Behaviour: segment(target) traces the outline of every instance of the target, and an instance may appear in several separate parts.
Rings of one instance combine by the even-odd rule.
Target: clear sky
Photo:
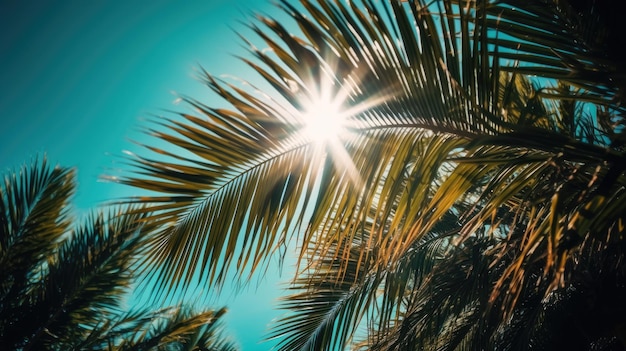
[[[180,110],[185,107],[175,105],[175,92],[191,96],[211,105],[218,101],[194,76],[199,65],[216,75],[227,74],[240,76],[246,72],[242,64],[233,55],[245,55],[246,51],[234,30],[245,30],[242,22],[249,21],[251,10],[273,15],[280,12],[267,0],[210,0],[198,1],[136,0],[90,1],[78,0],[44,1],[0,0],[0,165],[3,173],[45,153],[52,163],[76,167],[78,171],[78,191],[74,202],[79,210],[89,210],[104,201],[132,194],[132,190],[122,186],[98,181],[99,176],[113,172],[120,168],[122,151],[138,149],[130,140],[145,140],[138,130],[144,119],[167,110]],[[228,329],[246,351],[270,349],[271,343],[257,344],[264,334],[268,322],[280,313],[274,310],[275,298],[280,291],[275,277],[269,277],[259,288],[235,295],[226,290],[217,304],[226,303],[230,311],[226,320]]]

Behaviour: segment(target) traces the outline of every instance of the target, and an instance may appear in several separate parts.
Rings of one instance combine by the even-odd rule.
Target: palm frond
[[[238,349],[234,344],[220,334],[220,318],[226,313],[226,309],[210,310],[199,313],[195,313],[182,307],[166,309],[152,313],[152,317],[144,324],[137,325],[131,333],[127,333],[117,342],[123,341],[115,348],[121,350],[139,350],[172,349],[228,351],[234,351]]]
[[[49,254],[45,263],[41,265],[38,279],[33,281],[29,291],[29,299],[24,301],[17,309],[21,315],[12,328],[18,328],[25,342],[24,349],[35,349],[49,345],[63,345],[70,347],[80,342],[95,326],[100,318],[107,318],[122,307],[123,298],[129,291],[137,258],[141,253],[142,229],[145,229],[140,215],[125,215],[126,208],[110,209],[108,214],[101,212],[91,214],[80,227],[69,233],[59,248]]]
[[[115,207],[93,211],[81,224],[70,230],[72,217],[68,214],[69,197],[75,189],[72,169],[58,167],[50,168],[45,159],[6,176],[4,185],[0,188],[1,226],[0,239],[2,243],[0,254],[3,265],[0,299],[0,344],[4,347],[23,350],[48,349],[79,349],[83,350],[124,349],[124,340],[176,345],[216,350],[235,350],[234,345],[216,334],[216,321],[224,314],[225,310],[198,313],[182,308],[124,313],[124,300],[135,277],[139,256],[143,255],[146,234],[154,230],[153,224],[146,221],[146,215],[135,206]]]
[[[0,189],[0,265],[2,269],[0,273],[0,314],[3,318],[0,322],[0,333],[3,345],[20,345],[36,327],[39,321],[34,318],[25,319],[23,314],[28,313],[25,307],[30,306],[37,300],[36,287],[37,283],[43,276],[48,259],[55,254],[64,237],[69,232],[68,204],[75,187],[74,173],[72,169],[59,167],[50,167],[45,158],[12,172],[8,172]]]
[[[134,207],[118,208],[109,209],[108,213],[101,211],[91,214],[68,238],[55,257],[49,259],[47,274],[37,288],[39,299],[33,309],[44,315],[47,322],[46,328],[56,335],[66,335],[77,332],[80,328],[91,329],[95,320],[122,308],[123,297],[130,292],[130,286],[133,281],[138,257],[142,254],[142,240],[149,231],[141,215],[133,214]]]
[[[420,284],[432,274],[433,267],[445,258],[445,253],[458,232],[459,227],[456,216],[450,212],[432,228],[432,232],[425,236],[394,265],[381,266],[376,263],[374,254],[363,255],[363,238],[369,235],[371,222],[361,225],[362,235],[353,237],[350,245],[337,242],[324,257],[315,256],[315,242],[310,245],[312,258],[305,271],[301,272],[289,288],[296,292],[283,298],[280,308],[288,311],[285,316],[276,321],[269,338],[275,338],[279,340],[278,346],[280,350],[300,349],[304,350],[333,349],[344,349],[363,337],[362,333],[367,325],[381,333],[399,321],[412,289]],[[376,246],[370,246],[369,251],[376,251]],[[374,330],[370,338],[377,337]]]
[[[55,249],[60,243],[62,236],[66,234],[70,223],[67,218],[68,202],[74,190],[74,174],[72,169],[58,167],[50,168],[45,157],[40,161],[34,160],[31,165],[23,166],[19,171],[9,172],[4,178],[4,183],[0,189],[1,198],[0,205],[0,264],[4,267],[0,276],[3,283],[3,292],[24,288],[21,284],[27,284],[30,277]]]
[[[456,106],[465,106],[466,96],[439,60],[444,54],[439,42],[433,37],[432,20],[418,11],[413,18],[401,4],[383,5],[395,15],[396,23],[385,19],[385,11],[377,4],[366,2],[361,6],[320,2],[318,7],[304,2],[313,19],[309,19],[284,2],[283,7],[316,43],[310,45],[294,37],[274,21],[262,17],[262,23],[283,42],[279,44],[261,31],[256,31],[277,56],[275,60],[260,50],[252,51],[268,68],[252,65],[289,104],[257,96],[206,76],[207,84],[236,110],[210,108],[192,100],[188,101],[202,116],[183,115],[185,122],[167,118],[160,129],[151,130],[157,137],[193,155],[186,158],[177,152],[150,148],[159,154],[172,157],[171,162],[137,156],[131,161],[136,168],[136,175],[116,181],[162,193],[130,200],[156,204],[151,219],[163,226],[151,243],[155,253],[147,265],[159,264],[162,269],[158,271],[165,290],[174,289],[177,281],[189,284],[196,270],[210,283],[221,282],[234,261],[239,272],[248,267],[253,270],[280,245],[288,241],[289,234],[283,229],[296,228],[305,220],[301,210],[316,200],[316,211],[308,223],[318,224],[330,210],[327,184],[379,178],[388,170],[384,167],[361,169],[369,155],[364,150],[376,150],[382,144],[377,135],[387,133],[391,138],[380,157],[389,160],[394,158],[395,150],[409,134],[423,130],[461,138],[454,142],[442,142],[441,152],[432,158],[442,161],[450,150],[461,146],[466,137],[500,128],[489,119],[473,118],[469,112]],[[331,86],[335,94],[346,94],[344,110],[349,112],[351,136],[344,140],[345,156],[330,162],[324,161],[315,145],[299,136],[302,101],[310,101],[323,84]],[[340,191],[332,203],[347,206],[337,211],[348,211],[353,202],[348,201],[349,191]],[[349,47],[335,38],[343,38],[359,45]],[[409,24],[416,19],[420,21],[419,31]],[[312,238],[310,230],[301,239],[305,243]],[[356,173],[346,174],[346,167],[354,168]],[[235,255],[235,249],[241,246],[240,255]],[[356,166],[337,166],[349,162]],[[476,76],[476,70],[464,75]],[[328,150],[328,160],[335,156]],[[346,70],[331,71],[334,67]]]
[[[488,303],[488,299],[491,292],[491,280],[498,274],[490,274],[488,268],[493,258],[489,249],[494,243],[485,238],[473,238],[465,242],[468,246],[453,247],[447,246],[446,253],[439,258],[421,281],[416,281],[412,289],[405,291],[402,313],[395,323],[386,325],[369,335],[375,337],[369,342],[372,350],[445,350],[490,348],[491,338],[499,324],[490,316],[484,315],[482,311]]]
[[[275,338],[279,340],[277,346],[279,350],[301,350],[342,349],[354,335],[368,309],[375,299],[381,276],[376,274],[369,274],[360,263],[361,250],[350,250],[353,252],[346,254],[336,251],[335,256],[342,258],[321,260],[308,268],[308,273],[302,273],[289,288],[296,292],[283,298],[279,308],[289,311],[286,315],[277,320],[271,333],[269,339]],[[339,251],[346,249],[346,244],[337,244],[335,249]],[[339,273],[344,276],[338,278]]]

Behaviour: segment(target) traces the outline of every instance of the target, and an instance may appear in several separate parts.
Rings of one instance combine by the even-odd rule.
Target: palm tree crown
[[[159,156],[134,156],[135,173],[118,181],[158,193],[130,201],[152,204],[141,210],[157,227],[150,240],[151,253],[144,266],[160,265],[156,273],[164,293],[191,281],[198,272],[207,284],[221,284],[232,269],[243,275],[266,264],[270,257],[296,245],[300,268],[283,306],[290,311],[273,329],[282,350],[317,350],[352,346],[379,349],[491,349],[508,345],[540,348],[552,341],[539,330],[522,330],[525,322],[540,326],[558,317],[555,311],[572,305],[589,282],[606,282],[617,293],[624,279],[622,261],[625,214],[624,66],[608,47],[615,29],[601,24],[606,13],[579,2],[543,0],[463,1],[387,1],[383,3],[365,0],[360,2],[302,1],[299,7],[282,0],[279,5],[301,30],[294,35],[281,23],[261,15],[251,27],[266,48],[251,46],[250,59],[244,59],[274,91],[271,95],[222,81],[204,72],[205,82],[232,108],[215,108],[187,98],[197,113],[165,118],[149,131],[172,146],[172,150],[146,146]],[[317,140],[309,132],[315,105],[325,105],[324,114],[334,116],[343,132]],[[589,331],[585,346],[602,343],[600,333]],[[356,336],[363,325],[371,330],[361,343]],[[617,330],[626,323],[618,318],[605,328]],[[625,334],[614,331],[608,344]]]

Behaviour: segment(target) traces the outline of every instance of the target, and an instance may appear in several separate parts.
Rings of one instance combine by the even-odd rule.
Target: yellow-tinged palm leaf
[[[186,100],[197,112],[158,121],[151,132],[173,148],[166,151],[148,147],[158,155],[131,159],[137,173],[118,181],[159,193],[131,200],[154,204],[152,219],[162,227],[151,237],[152,254],[146,264],[160,279],[160,291],[165,294],[193,280],[196,273],[209,284],[222,283],[233,267],[239,275],[253,272],[295,236],[300,246],[299,259],[303,267],[315,267],[317,260],[330,260],[342,267],[334,272],[338,285],[352,270],[392,268],[451,211],[463,221],[455,244],[463,245],[480,233],[496,241],[502,252],[491,256],[493,265],[502,264],[491,302],[508,301],[510,310],[529,281],[526,265],[540,261],[543,278],[561,283],[565,264],[582,240],[623,234],[624,151],[621,144],[618,114],[587,114],[578,107],[582,101],[621,110],[618,100],[605,100],[603,93],[618,99],[617,90],[587,81],[577,65],[594,59],[570,40],[578,33],[565,25],[558,5],[542,10],[539,2],[440,1],[431,6],[425,2],[302,2],[308,17],[286,2],[279,4],[302,30],[302,38],[291,34],[283,25],[263,16],[252,29],[270,50],[251,49],[255,60],[244,59],[263,78],[272,91],[239,88],[204,73],[207,85],[230,107],[211,108],[191,99]],[[335,106],[347,133],[318,142],[305,133],[312,105]],[[532,83],[525,75],[532,72],[560,82],[538,80]],[[567,235],[581,238],[572,247],[564,244]],[[559,284],[539,287],[548,295]],[[513,47],[514,37],[525,36],[520,47]],[[528,25],[531,18],[548,29]],[[288,327],[285,332],[298,333],[297,328]],[[510,232],[517,238],[508,242]]]
[[[409,144],[433,133],[442,133],[440,144],[431,144],[421,163],[438,168],[450,152],[464,143],[465,137],[496,128],[460,108],[465,97],[458,84],[438,59],[443,55],[440,44],[433,37],[432,18],[420,16],[418,29],[410,25],[415,18],[407,7],[394,3],[389,7],[398,22],[390,21],[379,4],[347,5],[322,2],[318,5],[303,3],[314,18],[305,17],[286,3],[281,4],[312,40],[312,45],[294,37],[273,20],[261,18],[266,29],[281,40],[277,43],[258,28],[258,33],[272,49],[278,60],[259,50],[252,53],[266,66],[252,65],[276,90],[276,99],[259,96],[205,75],[207,84],[232,106],[233,110],[210,108],[192,100],[188,100],[200,115],[183,114],[183,120],[172,118],[158,123],[151,133],[191,156],[181,156],[179,151],[151,149],[161,155],[169,155],[171,161],[138,156],[131,159],[137,170],[137,176],[121,179],[122,183],[161,192],[157,195],[132,200],[154,203],[157,210],[151,218],[162,225],[151,241],[154,254],[146,265],[162,267],[154,272],[162,278],[164,291],[174,289],[178,281],[190,283],[196,270],[210,283],[222,282],[232,263],[240,270],[254,269],[288,239],[289,232],[305,221],[303,209],[312,204],[314,210],[301,241],[305,247],[326,217],[333,212],[351,214],[335,224],[327,223],[325,233],[341,235],[335,228],[369,210],[375,198],[385,199],[399,175],[389,172],[405,172],[402,162],[417,157]],[[306,103],[325,103],[316,99],[319,93],[341,97],[340,105],[348,133],[322,147],[302,135]],[[423,177],[422,190],[412,192],[426,194],[436,171],[429,170]],[[369,182],[378,183],[388,178],[386,187],[364,186]],[[381,231],[370,246],[387,241]],[[416,215],[420,207],[402,206]],[[392,215],[390,207],[379,214],[384,217]],[[319,253],[329,250],[323,240]],[[406,156],[396,155],[399,148],[404,148]],[[372,164],[372,157],[379,158],[381,164]],[[411,196],[405,196],[403,202],[412,203]],[[469,77],[477,72],[463,73]],[[345,46],[347,40],[355,46]]]

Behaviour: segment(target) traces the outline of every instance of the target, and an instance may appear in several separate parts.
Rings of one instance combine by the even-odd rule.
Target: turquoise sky
[[[184,110],[185,106],[175,104],[175,92],[191,96],[211,105],[220,103],[195,77],[195,71],[200,65],[215,75],[227,74],[245,77],[247,70],[233,55],[245,55],[246,51],[234,30],[242,30],[252,11],[275,15],[279,11],[268,1],[239,0],[171,1],[160,0],[58,1],[0,0],[0,109],[2,125],[0,129],[0,166],[4,172],[45,153],[51,162],[77,168],[79,188],[74,203],[80,211],[87,211],[104,201],[133,194],[133,190],[122,186],[98,181],[98,176],[119,172],[122,151],[139,149],[129,140],[147,140],[139,131],[142,120],[169,110]],[[216,304],[226,303],[229,308],[226,327],[240,343],[243,350],[268,350],[272,343],[258,344],[270,320],[280,313],[273,310],[275,298],[280,292],[276,276],[272,275],[256,289],[252,287],[239,295],[226,291]]]

